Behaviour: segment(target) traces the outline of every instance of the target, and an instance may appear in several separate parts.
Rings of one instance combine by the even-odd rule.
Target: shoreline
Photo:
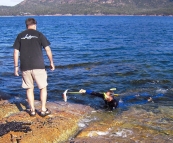
[[[129,140],[129,142],[146,142],[151,143],[159,141],[162,142],[172,143],[173,137],[172,123],[173,113],[173,106],[161,106],[155,109],[148,107],[148,105],[143,106],[135,106],[130,108],[126,111],[120,112],[122,111],[118,110],[111,112],[105,112],[101,110],[95,110],[89,106],[87,106],[80,104],[76,104],[61,102],[48,102],[47,107],[52,110],[52,114],[47,116],[43,118],[38,114],[34,117],[30,117],[26,112],[25,108],[27,103],[21,100],[17,99],[12,103],[8,100],[0,100],[0,142],[21,142],[19,143],[27,142],[25,143],[35,142],[39,143],[62,142],[68,143],[73,142],[80,142],[93,143],[97,142],[101,143],[110,142],[123,142]],[[35,104],[38,110],[41,106],[40,101],[35,100]],[[5,92],[3,96],[7,95]]]
[[[120,17],[126,16],[127,17],[132,17],[136,16],[141,17],[173,17],[173,15],[166,15],[162,14],[158,15],[143,15],[145,14],[141,15],[122,15],[124,14],[120,15],[112,14],[108,15],[100,14],[88,15],[78,14],[72,15],[74,14],[56,14],[54,15],[8,15],[0,16],[1,17],[24,17],[39,16],[43,16],[47,17],[52,16],[59,17],[68,16],[66,17],[70,16],[69,17],[75,16],[74,17],[80,16],[78,17],[83,16],[101,16],[99,17],[103,16],[107,16]]]

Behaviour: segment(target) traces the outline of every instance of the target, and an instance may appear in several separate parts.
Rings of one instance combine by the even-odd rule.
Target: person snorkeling
[[[83,94],[87,94],[95,96],[103,99],[107,108],[110,110],[112,110],[116,108],[117,108],[119,102],[115,99],[114,94],[115,93],[111,90],[109,90],[104,93],[95,92],[91,90],[80,89],[79,92],[79,93]]]
[[[141,105],[151,102],[149,103],[153,103],[159,98],[161,98],[165,95],[161,93],[160,93],[151,96],[151,95],[147,93],[135,94],[134,96],[134,94],[126,96],[120,95],[122,96],[117,99],[115,99],[115,96],[119,96],[119,94],[114,94],[113,90],[117,90],[113,88],[107,91],[102,93],[93,91],[91,90],[80,89],[78,92],[69,92],[68,89],[63,92],[63,98],[66,103],[67,101],[67,93],[76,94],[88,94],[93,96],[98,97],[104,100],[105,104],[105,106],[107,109],[112,111],[113,109],[120,108],[125,108],[129,107],[133,105]]]

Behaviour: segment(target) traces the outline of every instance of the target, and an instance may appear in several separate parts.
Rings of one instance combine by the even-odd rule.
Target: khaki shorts
[[[30,88],[34,88],[34,81],[36,82],[39,89],[41,89],[47,86],[48,85],[47,80],[47,71],[46,73],[45,69],[36,69],[32,70],[22,71],[22,87],[26,89]]]

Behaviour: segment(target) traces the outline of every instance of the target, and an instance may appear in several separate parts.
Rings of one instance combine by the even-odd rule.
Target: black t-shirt
[[[46,48],[45,47],[50,45],[50,43],[44,35],[40,32],[36,30],[28,29],[19,34],[16,39],[13,46],[14,48],[20,51],[20,67],[22,71],[36,69],[45,69],[44,61],[43,57],[42,48]]]

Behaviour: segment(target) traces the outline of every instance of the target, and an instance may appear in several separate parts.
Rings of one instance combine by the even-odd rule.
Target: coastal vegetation
[[[172,15],[173,13],[173,0],[121,0],[25,0],[23,1],[17,5],[11,7],[9,6],[0,6],[0,16],[7,16],[14,15],[12,16],[23,15]]]

